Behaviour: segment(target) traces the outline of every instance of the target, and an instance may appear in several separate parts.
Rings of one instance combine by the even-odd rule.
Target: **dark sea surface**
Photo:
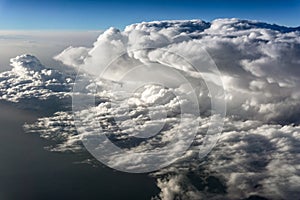
[[[88,164],[73,164],[81,159],[75,153],[55,153],[44,150],[44,147],[49,145],[51,142],[40,138],[37,134],[25,134],[21,126],[26,122],[34,122],[39,114],[33,112],[25,111],[16,108],[12,105],[5,105],[0,102],[0,200],[85,200],[128,199],[132,200],[136,199],[141,200],[151,199],[151,197],[157,195],[159,192],[154,179],[144,174],[131,174],[115,171],[106,167],[94,167]]]

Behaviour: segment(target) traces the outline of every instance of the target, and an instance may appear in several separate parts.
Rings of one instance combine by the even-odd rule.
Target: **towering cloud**
[[[298,124],[299,104],[300,92],[298,88],[300,83],[299,59],[300,45],[299,28],[290,28],[258,22],[233,19],[219,19],[209,23],[198,20],[186,21],[163,21],[135,24],[126,27],[124,31],[120,31],[114,28],[109,29],[99,36],[93,47],[87,52],[78,55],[82,50],[75,48],[69,48],[56,57],[64,63],[78,66],[78,59],[83,60],[83,67],[90,73],[97,74],[108,66],[112,60],[126,52],[139,63],[146,63],[150,61],[166,64],[174,68],[188,73],[192,76],[192,68],[175,56],[168,55],[165,51],[174,52],[188,60],[195,65],[200,64],[204,74],[208,69],[203,68],[201,57],[206,56],[204,50],[206,50],[215,62],[222,74],[222,79],[227,92],[228,113],[237,117],[262,120],[268,122],[272,121],[283,124],[293,122]],[[117,75],[132,68],[138,64],[131,65],[118,65],[116,70],[111,69],[107,76],[118,79]],[[76,55],[74,61],[69,55]],[[148,48],[152,51],[140,50]]]
[[[53,116],[39,119],[36,123],[24,125],[27,131],[40,133],[42,137],[58,140],[58,144],[50,149],[54,151],[84,151],[82,139],[95,136],[93,120],[99,122],[104,132],[114,143],[132,153],[125,156],[115,155],[108,156],[106,160],[111,166],[120,169],[128,167],[128,163],[135,163],[136,168],[143,167],[143,163],[157,163],[157,160],[133,156],[134,152],[153,151],[164,146],[178,135],[188,137],[196,121],[198,132],[190,148],[173,164],[151,174],[156,180],[161,192],[154,198],[167,200],[173,199],[296,199],[300,195],[299,140],[300,129],[299,125],[300,119],[300,28],[290,28],[253,21],[233,19],[219,19],[210,23],[198,20],[184,21],[165,21],[145,22],[128,26],[122,31],[112,28],[102,33],[92,48],[78,47],[69,47],[55,58],[68,65],[84,69],[84,92],[93,93],[100,99],[95,106],[75,110],[82,118],[82,130],[77,130],[71,112],[58,112]],[[1,99],[16,102],[23,98],[34,96],[38,99],[46,99],[52,95],[66,95],[70,90],[70,81],[65,74],[44,68],[33,56],[23,55],[12,60],[13,71],[1,73]],[[198,153],[202,146],[205,133],[210,124],[210,118],[214,113],[210,110],[211,102],[209,87],[217,87],[219,83],[216,78],[220,75],[226,92],[227,114],[223,131],[217,145],[205,159],[198,160]],[[174,149],[160,149],[164,156],[175,154],[186,143],[175,140]],[[190,86],[192,87],[200,106],[201,115],[195,115]],[[141,79],[157,80],[161,85],[149,84],[136,88]],[[152,130],[160,133],[145,140]],[[185,115],[181,116],[180,106],[186,105]],[[222,75],[214,68],[207,67],[217,65]],[[148,66],[139,71],[135,69],[143,65]],[[133,93],[128,94],[128,88],[135,88]],[[182,80],[177,78],[176,73],[182,74]],[[205,83],[207,76],[211,82]],[[132,76],[125,76],[128,71]],[[180,98],[176,98],[176,94],[180,94]],[[94,81],[88,81],[92,76]]]
[[[74,76],[68,75],[53,69],[49,69],[42,65],[38,59],[34,56],[25,54],[11,59],[12,70],[6,72],[0,73],[0,99],[8,101],[15,102],[25,101],[38,99],[41,100],[46,100],[53,97],[63,98],[71,91],[74,80]]]

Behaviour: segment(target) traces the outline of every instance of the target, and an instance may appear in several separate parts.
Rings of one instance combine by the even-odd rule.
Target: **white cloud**
[[[204,162],[197,159],[192,159],[198,152],[201,147],[202,135],[198,136],[192,147],[176,164],[159,171],[151,175],[157,178],[158,185],[161,189],[160,197],[163,199],[171,199],[177,196],[182,199],[195,199],[204,198],[227,199],[246,198],[255,195],[271,199],[291,199],[299,197],[300,186],[299,161],[300,139],[299,134],[300,130],[299,126],[288,125],[284,126],[278,125],[268,125],[258,121],[236,121],[228,118],[224,130],[216,148],[215,147]],[[81,141],[83,135],[77,133],[72,117],[72,113],[59,112],[53,117],[40,119],[34,124],[25,126],[29,131],[40,133],[43,138],[52,138],[59,142],[57,146],[52,147],[51,150],[56,151],[84,151]],[[149,143],[142,143],[136,147],[131,147],[131,154],[125,157],[120,157],[117,155],[109,157],[111,165],[118,168],[125,167],[130,163],[135,163],[138,169],[143,163],[152,162],[156,162],[156,160],[144,160],[148,158],[132,156],[133,152],[140,151],[142,152],[153,148],[157,145],[162,145],[176,135],[176,129],[162,132],[164,137],[158,136],[155,138],[151,139]],[[102,108],[98,108],[99,119],[105,128],[105,132],[110,135],[111,139],[118,144],[129,140],[131,134],[135,134],[133,127],[140,129],[130,124],[126,124],[132,121],[129,119],[120,122],[118,128],[109,121],[113,115],[117,120],[123,117],[116,111],[110,115],[108,114],[113,111],[101,104]],[[171,118],[166,123],[174,127],[179,122]],[[203,119],[203,126],[199,129],[205,131],[207,124]],[[141,117],[133,118],[137,122],[141,123]],[[151,125],[144,123],[140,128],[144,128]],[[93,134],[93,129],[88,129],[86,133]],[[90,118],[86,118],[86,122],[90,122]],[[103,112],[107,113],[104,117]]]
[[[127,27],[123,32],[112,28],[106,31],[100,36],[87,56],[86,53],[80,54],[73,61],[68,58],[68,62],[63,59],[64,52],[60,54],[62,61],[77,64],[77,59],[86,57],[84,66],[87,71],[97,74],[105,68],[110,61],[127,51],[129,57],[135,58],[137,64],[111,66],[107,77],[118,79],[118,75],[142,63],[157,62],[187,72],[190,76],[195,76],[193,68],[177,56],[164,51],[173,52],[189,60],[191,64],[201,66],[202,73],[215,73],[204,67],[208,64],[202,58],[206,56],[202,48],[206,49],[214,60],[224,76],[226,76],[226,85],[228,98],[228,113],[239,117],[257,119],[268,121],[273,120],[281,123],[285,122],[296,122],[294,115],[290,113],[290,108],[299,108],[299,83],[300,71],[298,70],[300,49],[299,30],[256,22],[234,19],[218,19],[209,24],[199,20],[189,21],[166,21],[135,24]],[[141,48],[156,48],[150,51],[130,51]],[[285,110],[281,103],[284,98]]]
[[[60,60],[66,65],[75,67],[80,65],[84,62],[83,61],[88,55],[89,48],[83,47],[74,47],[70,46],[58,55],[55,56],[54,59],[59,60]]]
[[[76,131],[71,112],[58,112],[54,116],[42,118],[35,123],[24,127],[30,132],[40,132],[42,137],[58,140],[58,145],[50,148],[54,151],[83,151],[81,140],[87,137],[95,137],[94,120],[98,120],[104,132],[118,145],[124,145],[130,153],[123,157],[119,155],[111,155],[105,159],[112,167],[137,169],[145,164],[158,162],[145,156],[135,157],[133,153],[159,149],[162,157],[158,159],[178,158],[176,153],[186,145],[185,140],[175,142],[173,147],[168,149],[160,148],[179,135],[184,138],[189,136],[192,127],[200,128],[191,148],[172,165],[152,174],[157,180],[157,184],[161,191],[157,198],[166,199],[237,199],[257,196],[273,199],[298,199],[300,189],[299,146],[300,83],[299,58],[300,48],[299,29],[283,27],[257,22],[234,19],[218,19],[209,24],[199,20],[187,21],[166,21],[135,24],[127,27],[122,31],[112,28],[101,34],[92,48],[78,47],[70,47],[55,57],[68,65],[84,67],[86,71],[96,76],[110,64],[111,68],[106,72],[105,77],[113,80],[95,80],[99,91],[96,95],[102,100],[96,107],[77,111],[82,117],[84,126]],[[0,74],[1,98],[10,101],[18,101],[22,98],[34,96],[39,99],[48,98],[48,95],[67,94],[68,90],[62,90],[63,86],[69,88],[64,75],[44,68],[34,57],[22,56],[12,60],[14,69]],[[223,133],[217,146],[204,160],[197,159],[199,149],[203,143],[203,135],[210,123],[207,111],[210,106],[209,90],[192,65],[200,65],[203,75],[214,80],[217,75],[215,70],[206,67],[210,63],[203,48],[207,50],[220,70],[225,85],[228,113]],[[190,88],[183,80],[188,79],[200,99],[201,118],[193,113],[193,105],[190,101]],[[132,94],[126,94],[139,83],[142,79],[155,80],[171,87],[152,85],[141,87]],[[61,77],[57,83],[60,91],[51,90],[53,83],[50,81],[55,77]],[[180,125],[180,105],[187,105],[183,121]],[[143,138],[154,130],[161,133],[145,142]],[[134,69],[138,66],[153,62],[157,63],[140,71]],[[86,92],[95,89],[92,81],[86,80]],[[121,78],[129,70],[133,71],[134,76]],[[174,76],[177,72],[182,74],[182,80]],[[130,96],[129,100],[120,99],[122,95]],[[173,94],[182,94],[179,99],[174,98]],[[188,59],[190,64],[181,59],[181,56]],[[134,51],[141,48],[153,48],[144,50]],[[141,133],[140,137],[135,137],[137,132]],[[116,58],[122,54],[120,58],[111,63]],[[196,122],[199,127],[190,124]],[[149,114],[156,119],[149,119]],[[219,85],[212,81],[211,85]],[[161,129],[162,124],[167,125]]]
[[[69,96],[72,88],[72,84],[74,81],[74,76],[62,73],[56,70],[47,68],[41,64],[39,60],[35,56],[25,54],[12,59],[11,60],[12,71],[9,71],[0,73],[0,99],[13,102],[26,101],[32,105],[34,105],[34,102],[30,103],[28,99],[35,100],[33,99],[46,100],[55,97],[59,98],[63,98]]]

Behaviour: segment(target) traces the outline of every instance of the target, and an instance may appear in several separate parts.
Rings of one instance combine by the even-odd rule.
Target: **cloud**
[[[37,56],[42,63],[47,66],[55,67],[59,68],[59,63],[51,58],[56,55],[67,47],[72,45],[73,47],[82,46],[87,47],[92,46],[93,42],[101,32],[101,31],[40,31],[27,31],[17,30],[19,31],[0,30],[0,72],[4,71],[9,70],[9,59],[16,56],[24,54],[31,54]]]
[[[218,144],[204,161],[197,159],[198,152],[201,147],[203,136],[199,135],[194,142],[192,147],[176,163],[157,172],[151,175],[157,179],[157,184],[161,191],[159,197],[163,199],[173,199],[176,197],[183,199],[197,199],[201,198],[227,199],[248,198],[252,196],[258,196],[270,199],[289,199],[297,198],[300,190],[299,157],[300,139],[299,135],[300,127],[291,125],[272,125],[264,124],[259,121],[238,121],[228,118],[223,132]],[[58,141],[57,145],[50,148],[53,151],[71,151],[76,152],[85,150],[81,142],[84,136],[77,133],[72,117],[72,113],[60,112],[51,117],[42,118],[34,124],[24,126],[30,132],[40,133],[42,137]],[[133,142],[131,135],[135,134],[134,129],[142,129],[146,127],[151,127],[151,124],[145,123],[139,127],[134,127],[129,119],[120,122],[118,127],[109,121],[113,115],[116,119],[121,119],[123,115],[116,115],[121,112],[114,110],[114,113],[108,114],[112,111],[103,105],[97,108],[98,114],[97,120],[101,120],[102,126],[107,127],[105,131],[113,142],[118,145],[126,144],[126,141]],[[125,145],[129,150],[131,156],[136,151],[142,151],[150,150],[158,146],[163,145],[177,134],[175,129],[162,131],[163,137],[160,134],[146,143],[141,139],[136,138],[135,141],[141,144],[136,146]],[[143,163],[154,162],[158,162],[155,160],[147,160],[147,157],[125,156],[109,156],[109,163],[116,168],[126,167],[128,163],[134,163],[137,168],[141,167]],[[176,127],[179,122],[171,118],[167,121],[167,125]],[[200,132],[205,130],[207,124],[204,119],[200,128]],[[93,129],[86,130],[85,134],[93,135]],[[141,123],[141,117],[133,118],[137,122]],[[86,118],[86,122],[90,122],[90,118]],[[186,125],[191,125],[188,121]],[[174,148],[173,153],[177,153]],[[85,127],[91,127],[91,124]],[[188,131],[181,134],[186,134]]]
[[[259,22],[234,19],[219,19],[209,23],[198,20],[188,21],[160,21],[130,25],[122,31],[112,28],[100,35],[94,46],[88,53],[80,54],[80,50],[72,49],[79,54],[73,61],[68,58],[64,59],[63,55],[67,56],[66,51],[60,54],[62,62],[77,64],[78,58],[85,58],[82,67],[92,74],[97,74],[108,66],[109,62],[128,51],[128,56],[134,60],[136,64],[111,66],[105,74],[110,78],[117,79],[127,71],[139,65],[149,62],[156,62],[162,65],[170,66],[191,76],[195,76],[193,67],[183,62],[180,56],[190,61],[192,65],[199,65],[202,73],[215,74],[212,70],[204,67],[208,64],[201,58],[208,56],[203,48],[208,52],[222,73],[227,95],[228,114],[244,118],[258,119],[266,121],[274,121],[281,123],[299,122],[294,115],[298,112],[299,102],[299,82],[300,72],[297,66],[300,62],[299,57],[300,49],[299,28],[288,28]],[[136,50],[142,48],[147,48],[152,50]],[[176,55],[170,55],[173,51]],[[66,50],[70,52],[71,48]]]
[[[80,144],[84,143],[86,148],[92,153],[112,167],[129,171],[133,171],[146,170],[142,167],[147,163],[146,167],[152,167],[155,169],[162,165],[165,166],[169,164],[171,160],[176,160],[184,152],[183,149],[188,149],[196,134],[197,126],[200,120],[194,106],[182,96],[174,96],[175,91],[158,86],[144,86],[141,93],[137,93],[129,99],[117,98],[118,91],[114,94],[110,93],[110,101],[102,101],[98,106],[76,112],[75,117],[77,132],[75,130],[75,124],[72,117],[72,113],[62,112],[56,113],[54,117],[47,118],[43,118],[34,124],[24,126],[28,132],[36,132],[40,133],[42,137],[51,139],[53,137],[58,141],[58,145],[52,148],[53,151],[77,151]],[[115,148],[116,146],[101,138],[102,136],[110,138],[117,145],[126,146],[127,152]],[[135,154],[144,151],[150,152],[143,154]],[[168,144],[163,148],[162,144]],[[150,136],[153,139],[147,140]],[[97,149],[92,147],[97,145]],[[101,132],[98,131],[101,126]],[[118,155],[116,151],[122,154]],[[98,122],[100,126],[98,129]]]
[[[89,48],[83,47],[79,47],[75,48],[71,46],[70,46],[58,55],[54,57],[54,59],[59,60],[60,60],[66,65],[75,67],[80,65],[83,63],[83,59],[87,57],[88,55]]]
[[[67,111],[55,113],[53,116],[41,118],[35,123],[25,125],[26,131],[40,133],[43,138],[56,140],[58,144],[48,148],[53,151],[69,151],[78,152],[85,151],[82,143],[87,138],[96,139],[99,135],[96,128],[100,126],[102,131],[112,143],[127,150],[127,154],[112,153],[111,148],[100,150],[108,155],[102,158],[109,166],[119,169],[138,170],[148,164],[165,168],[151,174],[156,180],[161,192],[156,198],[165,199],[249,199],[254,198],[281,199],[296,199],[300,194],[299,154],[300,74],[299,68],[300,38],[300,28],[290,28],[253,21],[233,19],[219,19],[210,23],[199,20],[183,21],[165,21],[145,22],[128,26],[123,31],[113,28],[108,29],[100,35],[92,48],[80,47],[69,47],[54,58],[68,65],[83,68],[85,73],[81,74],[83,90],[77,91],[74,97],[88,105],[93,90],[98,100],[95,106],[75,109],[75,122],[72,117],[73,113]],[[0,74],[1,98],[9,101],[18,102],[22,99],[32,97],[40,99],[69,94],[71,86],[63,73],[47,69],[34,57],[26,55],[12,59],[13,70]],[[214,116],[210,109],[212,103],[209,89],[218,87],[221,82],[215,81],[220,74],[226,91],[227,115],[223,132],[217,145],[208,156],[201,160],[197,158],[204,141],[204,136],[210,124],[210,117]],[[160,156],[155,159],[144,154],[137,158],[135,152],[158,152]],[[188,145],[190,136],[195,140],[183,155],[178,153]],[[98,76],[103,72],[104,77],[91,80],[92,75]],[[82,126],[75,128],[76,120],[80,120]],[[201,114],[195,114],[196,106],[200,107]],[[209,68],[215,63],[221,74],[214,68]],[[171,161],[177,161],[169,167],[166,163]],[[97,145],[97,140],[92,140],[91,145]],[[196,126],[197,135],[191,135]],[[195,65],[200,69],[200,73],[195,69]],[[205,84],[205,78],[211,81]],[[158,161],[165,161],[160,166]],[[151,135],[154,131],[160,134]],[[180,110],[184,105],[184,112]],[[52,88],[58,85],[57,90]],[[169,143],[174,144],[167,148]],[[198,102],[193,101],[194,97]]]
[[[0,73],[0,99],[12,102],[19,102],[26,101],[30,103],[29,100],[39,99],[40,100],[47,100],[54,97],[60,98],[64,98],[69,95],[72,88],[72,84],[74,81],[74,77],[70,75],[60,72],[56,70],[47,68],[41,64],[39,60],[35,57],[31,55],[25,54],[11,59],[12,70],[10,71]],[[30,104],[34,105],[34,103]]]
[[[245,123],[235,124],[233,129],[223,134],[218,146],[212,152],[208,164],[211,171],[227,181],[227,190],[229,199],[242,198],[246,198],[250,195],[257,195],[272,199],[286,199],[297,198],[300,185],[299,162],[299,157],[297,152],[299,152],[299,126],[287,125],[286,126],[262,124],[254,128],[253,126],[256,122],[249,121]]]
[[[300,185],[299,162],[299,126],[291,125],[265,124],[261,121],[240,121],[233,118],[227,118],[221,138],[217,145],[204,161],[197,158],[199,150],[202,146],[203,136],[208,125],[209,118],[203,118],[198,120],[200,122],[199,133],[196,137],[191,148],[172,165],[152,174],[157,180],[157,185],[162,190],[157,198],[166,199],[180,198],[185,199],[197,199],[201,198],[222,199],[248,198],[256,196],[272,199],[288,199],[297,198]],[[177,132],[179,124],[178,111],[179,104],[173,103],[173,97],[168,95],[168,90],[153,86],[148,86],[140,93],[115,107],[109,102],[100,104],[96,107],[81,112],[84,131],[78,131],[75,126],[72,112],[58,112],[52,117],[41,118],[38,122],[24,126],[28,132],[40,133],[42,137],[57,140],[57,145],[49,148],[53,151],[70,151],[77,152],[86,151],[81,141],[87,137],[93,137],[98,134],[97,129],[90,128],[95,126],[92,120],[101,121],[102,131],[117,145],[127,149],[128,155],[109,155],[107,162],[113,167],[121,169],[134,166],[136,171],[146,163],[158,163],[155,159],[148,160],[148,156],[138,158],[133,152],[144,152],[158,148],[163,158],[167,158],[168,150],[159,148],[178,136],[178,133],[188,136],[189,128],[182,132]],[[137,138],[135,133],[148,133],[160,126],[160,122],[169,128],[164,129],[152,139],[148,139],[146,143],[142,138]],[[168,118],[149,120],[148,115],[151,111],[155,114],[156,110],[160,114],[167,110]],[[195,118],[188,118],[182,125],[191,128],[191,122]],[[183,147],[179,142],[175,145],[180,151]],[[127,109],[127,102],[132,106],[133,110]],[[177,159],[176,148],[171,151]],[[160,99],[166,100],[161,103]],[[283,165],[284,169],[278,166]]]

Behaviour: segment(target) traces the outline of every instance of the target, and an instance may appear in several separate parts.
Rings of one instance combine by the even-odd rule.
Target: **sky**
[[[300,135],[300,52],[300,29],[278,29],[278,27],[232,19],[215,20],[210,27],[200,21],[180,22],[176,21],[149,23],[127,27],[126,32],[107,28],[111,26],[122,29],[127,25],[144,21],[179,19],[201,19],[208,21],[218,18],[236,18],[256,20],[288,26],[300,26],[300,0],[253,0],[249,1],[237,0],[182,1],[176,0],[127,1],[57,0],[48,1],[38,0],[0,0],[0,101],[5,101],[17,106],[44,111],[54,107],[60,112],[38,119],[35,123],[23,125],[27,133],[37,133],[58,143],[46,149],[59,152],[77,152],[81,155],[87,150],[100,156],[107,152],[111,153],[110,148],[97,148],[100,153],[81,146],[86,138],[94,138],[96,130],[109,131],[104,133],[128,149],[128,154],[116,153],[105,155],[105,164],[117,170],[140,172],[150,165],[150,169],[166,162],[172,161],[186,146],[190,138],[194,139],[193,146],[176,164],[151,175],[161,192],[159,196],[162,200],[178,198],[183,199],[253,199],[263,197],[270,199],[298,199],[300,195],[299,153]],[[79,67],[87,72],[79,76],[82,81],[84,90],[73,93],[73,104],[84,109],[76,112],[75,123],[73,112],[66,112],[61,107],[69,108],[69,102],[76,77],[64,71],[68,69],[76,71]],[[209,132],[210,128],[219,131],[224,121],[217,116],[225,114],[214,107],[214,105],[222,111],[226,104],[226,116],[223,131],[216,146],[204,160],[194,158],[201,156],[212,146],[205,143],[216,142],[217,137]],[[96,86],[89,73],[106,75],[107,80],[97,79]],[[149,143],[141,140],[132,140],[136,135],[144,137],[143,133],[150,133]],[[145,153],[157,149],[161,151],[157,158],[149,157]],[[95,107],[84,104],[94,102],[96,96],[101,103]],[[222,79],[221,90],[218,84],[220,75]],[[214,68],[208,64],[216,64],[220,72]],[[148,63],[158,62],[160,67]],[[129,53],[125,56],[119,56],[125,51]],[[194,137],[194,127],[199,134]],[[75,67],[67,68],[61,63]],[[104,128],[97,127],[100,121]],[[197,107],[202,112],[200,117]],[[77,99],[84,100],[78,104]],[[224,96],[223,85],[226,92]]]
[[[92,46],[93,43],[99,35],[101,31],[60,31],[52,31],[46,30],[42,31],[32,30],[13,30],[9,31],[5,30],[0,30],[0,72],[11,68],[10,64],[10,59],[23,54],[31,54],[37,56],[45,65],[53,67],[59,66],[59,63],[52,59],[52,57],[58,54],[62,51],[69,46]]]
[[[85,71],[75,78],[75,73],[65,73],[65,67],[50,69],[43,61],[39,62],[40,55],[21,55],[11,60],[11,69],[0,74],[0,100],[8,102],[15,106],[50,113],[31,124],[24,124],[25,132],[38,134],[43,138],[52,140],[51,146],[46,149],[51,151],[79,155],[78,159],[91,164],[101,170],[103,166],[85,156],[88,151],[104,164],[117,170],[138,173],[156,169],[180,158],[175,164],[150,174],[160,191],[156,199],[168,200],[177,198],[182,199],[299,199],[300,193],[299,154],[300,134],[300,56],[300,29],[279,29],[274,26],[234,19],[221,19],[213,22],[209,27],[200,21],[178,21],[143,23],[138,26],[129,26],[126,31],[107,30],[94,40],[93,46],[79,46],[80,34],[59,30],[56,36],[52,31],[44,31],[43,37],[34,31],[28,36],[25,30],[22,34],[28,44],[35,44],[49,56],[49,49],[67,39],[77,41],[77,45],[63,50],[55,59],[74,67],[75,72],[79,67]],[[124,197],[131,196],[129,190],[117,188],[117,193]],[[73,112],[68,110],[72,94]],[[214,146],[217,141],[216,146],[204,159],[200,159]],[[184,153],[189,142],[193,142],[191,148]],[[66,189],[56,195],[66,196]],[[226,118],[220,118],[224,113],[226,104]],[[6,40],[12,37],[7,30]],[[51,116],[52,107],[57,112]],[[128,55],[119,56],[127,50]],[[113,148],[112,143],[122,148]],[[100,103],[93,107],[95,100]],[[107,197],[100,193],[102,200]],[[103,179],[105,185],[110,183]],[[109,136],[108,140],[102,137]]]
[[[179,19],[200,19],[208,21],[218,18],[234,18],[250,19],[290,26],[300,26],[299,20],[300,18],[300,0],[277,0],[267,1],[259,0],[243,1],[233,0],[229,1],[221,0],[198,1],[188,0],[157,0],[145,1],[129,0],[125,1],[117,0],[105,0],[101,1],[91,0],[54,0],[50,1],[30,0],[0,0],[0,29],[5,30],[50,30],[103,30],[112,26],[122,29],[127,25],[144,21]]]

